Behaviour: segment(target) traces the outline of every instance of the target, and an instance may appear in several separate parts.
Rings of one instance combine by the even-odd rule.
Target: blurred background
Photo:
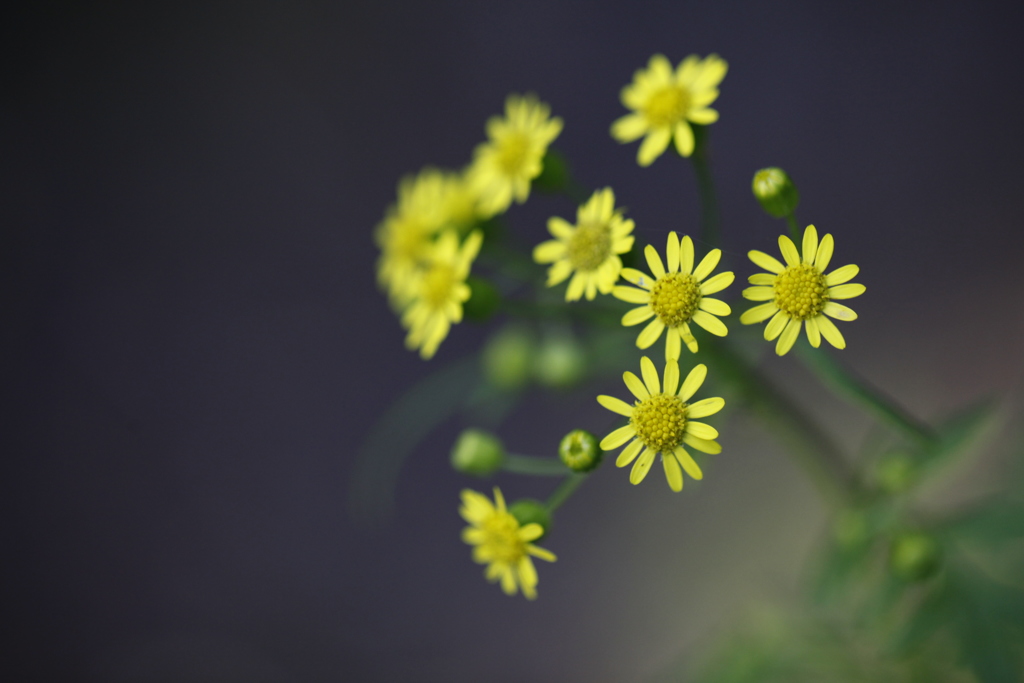
[[[802,191],[799,219],[837,237],[836,264],[859,263],[867,294],[854,302],[861,319],[842,328],[849,345],[841,359],[925,419],[986,396],[997,396],[1018,415],[1024,328],[1020,266],[1023,253],[1020,11],[1012,3],[358,2],[37,5],[6,18],[0,136],[0,388],[3,456],[5,668],[19,680],[148,681],[648,681],[690,671],[744,615],[790,600],[829,522],[812,486],[759,424],[728,408],[718,422],[725,451],[707,468],[705,480],[674,495],[656,475],[637,488],[608,463],[561,510],[545,545],[560,559],[540,567],[539,600],[510,599],[484,580],[459,537],[458,492],[490,487],[451,471],[447,451],[463,423],[451,419],[432,432],[399,475],[390,521],[369,525],[352,518],[349,496],[357,452],[371,424],[419,377],[475,351],[494,327],[458,325],[429,364],[403,348],[403,333],[375,284],[372,230],[394,198],[397,179],[426,165],[461,168],[509,92],[536,91],[566,123],[557,144],[588,189],[610,185],[637,225],[638,240],[662,247],[667,230],[698,231],[697,193],[690,165],[667,154],[646,170],[635,163],[636,145],[615,144],[607,129],[624,111],[617,93],[656,51],[673,60],[717,51],[730,65],[710,133],[727,260],[745,278],[747,249],[771,250],[783,224],[765,216],[749,192],[752,173],[767,164],[785,167]],[[611,424],[593,394],[623,392],[615,379],[570,395],[530,390],[499,431],[514,451],[551,456],[560,436],[575,426],[601,432]],[[854,453],[870,426],[866,415],[818,388],[797,362],[766,350],[764,368]],[[1008,470],[1009,440],[997,440],[938,497],[962,501],[993,488]],[[574,215],[565,198],[536,195],[508,214],[510,228],[526,247],[542,240],[548,215]],[[545,498],[555,482],[507,474],[496,479],[508,496]]]

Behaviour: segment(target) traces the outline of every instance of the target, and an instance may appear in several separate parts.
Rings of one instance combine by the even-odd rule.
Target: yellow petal
[[[600,443],[601,449],[607,451],[617,448],[636,436],[636,432],[632,425],[626,425],[615,430],[604,437]]]
[[[721,446],[716,441],[701,439],[688,433],[684,433],[683,438],[684,443],[699,451],[710,454],[717,454],[721,452]]]
[[[650,293],[645,290],[634,287],[618,285],[612,289],[612,295],[618,299],[629,303],[640,304],[647,304],[650,300]]]
[[[692,320],[707,331],[717,336],[723,337],[728,335],[728,330],[725,324],[719,319],[713,315],[703,310],[698,310],[694,312]]]
[[[718,265],[722,253],[720,249],[713,249],[703,258],[698,266],[693,270],[693,276],[699,281],[704,280],[714,269]]]
[[[838,349],[844,349],[846,345],[844,337],[832,321],[822,315],[818,315],[815,319],[821,334],[831,345]]]
[[[667,481],[671,489],[676,492],[682,491],[683,485],[683,478],[679,463],[674,454],[662,455],[662,461]]]
[[[819,328],[817,318],[812,318],[805,321],[805,328],[807,337],[809,342],[812,347],[817,348],[820,346],[821,337]]]
[[[677,361],[681,354],[681,340],[677,328],[669,327],[666,330],[666,354],[665,352],[666,361]]]
[[[822,272],[827,268],[832,257],[834,248],[834,240],[831,234],[826,234],[821,240],[819,244],[814,262],[815,267]]]
[[[781,273],[786,268],[777,259],[763,252],[756,250],[752,250],[748,252],[748,257],[756,265],[772,273],[777,274]]]
[[[778,239],[778,243],[782,254],[787,265],[792,266],[798,265],[800,262],[800,257],[792,240],[787,235],[780,235]]]
[[[599,395],[597,398],[598,403],[607,409],[618,414],[628,417],[632,416],[633,406],[618,398],[606,395]]]
[[[680,272],[685,273],[692,273],[694,261],[694,249],[692,240],[688,235],[684,235],[681,240],[680,245],[680,252],[679,256],[680,264]]]
[[[638,337],[636,343],[639,349],[644,349],[648,348],[655,343],[660,336],[665,327],[664,323],[659,319],[655,317],[645,328]]]
[[[689,400],[699,389],[703,383],[706,377],[707,369],[704,364],[698,364],[689,372],[679,391],[679,396],[684,402]]]
[[[654,312],[649,305],[645,305],[628,311],[622,318],[620,323],[624,326],[633,326],[641,323],[647,320],[653,316]]]
[[[620,142],[627,143],[632,142],[640,138],[647,132],[648,126],[646,118],[642,114],[633,113],[622,117],[616,120],[612,125],[611,130],[611,134],[613,138]]]
[[[859,267],[855,265],[851,264],[842,267],[825,276],[826,284],[830,287],[845,283],[854,278],[859,272]]]
[[[774,288],[767,286],[754,286],[746,288],[742,292],[742,296],[747,299],[753,301],[770,301],[774,299]]]
[[[680,377],[678,362],[674,360],[667,360],[664,372],[664,393],[668,395],[676,394]]]
[[[727,316],[731,314],[731,308],[724,302],[717,299],[702,297],[699,303],[699,308],[713,315],[722,316]]]
[[[699,109],[691,110],[687,115],[688,120],[694,123],[702,125],[709,125],[716,122],[719,117],[719,113],[717,110],[709,108],[703,108]]]
[[[680,121],[675,124],[674,131],[674,139],[676,149],[681,156],[688,157],[692,154],[694,148],[695,142],[693,131],[690,125],[685,121]]]
[[[662,278],[665,274],[665,269],[660,257],[654,247],[650,245],[647,245],[644,252],[647,263],[651,271],[655,278]]]
[[[777,276],[767,273],[757,273],[748,277],[748,282],[753,285],[765,285],[769,286],[773,285]]]
[[[704,417],[718,413],[724,407],[725,403],[724,399],[720,397],[711,397],[691,404],[687,407],[686,412],[687,418],[699,418]]]
[[[855,311],[846,306],[831,301],[826,303],[822,310],[823,313],[833,318],[845,321],[851,321],[856,320],[858,316]]]
[[[640,456],[635,462],[630,474],[630,482],[635,485],[639,484],[646,476],[654,460],[656,453],[648,448]]]
[[[643,443],[638,439],[636,439],[625,447],[618,456],[615,463],[617,467],[625,467],[633,461],[640,452],[643,447]]]
[[[866,287],[861,284],[852,283],[835,286],[829,289],[829,295],[831,299],[850,299],[861,295],[866,291]]]
[[[637,158],[638,164],[643,167],[649,166],[653,161],[663,153],[668,146],[672,136],[671,130],[667,127],[650,130],[647,134],[640,146]]]
[[[788,315],[782,311],[778,311],[769,322],[764,331],[764,339],[767,341],[773,341],[782,333],[790,319]]]
[[[689,453],[685,449],[680,446],[675,449],[674,454],[677,459],[683,468],[690,477],[695,480],[701,480],[703,476],[701,469]]]
[[[636,375],[629,371],[625,371],[623,374],[623,379],[627,387],[630,391],[637,399],[642,400],[649,398],[650,395],[643,383]]]
[[[717,430],[711,426],[701,422],[688,421],[685,428],[685,432],[699,438],[710,440],[717,438],[719,434]]]
[[[813,264],[816,258],[818,246],[818,239],[817,232],[814,225],[808,225],[805,230],[803,238],[802,251],[802,262],[806,264]]]
[[[548,221],[547,226],[550,233],[556,238],[564,240],[570,239],[574,233],[574,227],[561,217],[551,217]]]
[[[703,282],[700,287],[700,291],[704,295],[714,294],[726,288],[733,283],[735,277],[733,272],[722,272]]]
[[[640,363],[642,375],[645,385],[649,392],[653,395],[661,393],[660,382],[657,371],[652,361],[647,356],[643,356]]]
[[[777,355],[782,356],[786,354],[792,347],[799,335],[802,325],[802,321],[798,319],[791,319],[779,337],[776,347],[776,351]]]
[[[556,240],[551,240],[540,243],[533,249],[533,260],[537,263],[551,263],[565,256],[566,250],[565,244]]]
[[[667,271],[671,273],[679,271],[680,259],[680,246],[679,239],[676,233],[673,231],[668,234],[666,249]]]
[[[778,310],[774,302],[763,304],[747,310],[740,317],[740,322],[746,325],[758,323],[764,321],[778,312]]]
[[[631,283],[649,290],[653,286],[654,278],[638,270],[631,268],[623,268],[620,272],[621,277]]]

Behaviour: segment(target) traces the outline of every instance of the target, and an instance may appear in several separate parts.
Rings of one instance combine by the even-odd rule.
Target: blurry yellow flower
[[[534,249],[533,258],[538,263],[553,263],[548,272],[547,287],[557,285],[575,273],[566,290],[566,301],[576,301],[584,294],[588,300],[594,299],[597,291],[607,295],[612,289],[622,268],[622,262],[618,255],[627,252],[632,248],[634,237],[629,234],[634,229],[634,222],[623,218],[621,211],[614,209],[615,199],[610,187],[595,192],[585,204],[578,208],[576,227],[559,217],[551,217],[548,222],[548,230],[556,239],[543,242]]]
[[[824,275],[832,257],[834,244],[831,234],[827,234],[819,242],[815,226],[809,225],[805,230],[802,247],[802,259],[791,239],[784,235],[779,237],[780,250],[786,262],[785,266],[770,255],[756,250],[749,252],[748,256],[755,264],[769,271],[749,276],[749,282],[754,286],[743,290],[743,296],[749,300],[769,302],[749,309],[740,316],[740,323],[753,324],[771,318],[764,332],[765,339],[770,341],[778,338],[776,353],[781,356],[790,350],[798,337],[802,326],[806,327],[807,337],[812,346],[819,347],[822,336],[836,348],[845,349],[845,339],[828,316],[839,320],[850,321],[857,319],[857,314],[851,309],[834,301],[859,296],[867,290],[862,284],[845,284],[859,273],[859,266],[847,265]]]
[[[690,351],[696,353],[699,347],[688,326],[691,321],[717,336],[725,336],[728,330],[717,316],[730,315],[731,309],[725,302],[706,296],[723,290],[734,281],[733,272],[722,272],[704,281],[718,264],[721,254],[720,249],[712,249],[694,269],[694,246],[689,236],[684,236],[680,242],[675,232],[669,232],[667,244],[667,270],[653,246],[648,245],[645,250],[646,259],[654,278],[636,269],[624,268],[621,273],[623,278],[639,287],[617,286],[612,291],[613,296],[623,301],[642,305],[626,313],[621,320],[624,326],[633,326],[654,318],[637,337],[637,346],[642,349],[650,348],[666,330],[666,360],[678,360],[682,341]]]
[[[632,405],[612,396],[600,395],[596,399],[606,409],[629,418],[629,424],[611,432],[599,443],[603,450],[612,450],[630,441],[617,458],[616,466],[625,467],[635,460],[630,476],[630,483],[638,484],[645,478],[657,454],[661,453],[666,478],[671,489],[678,492],[683,488],[682,468],[692,479],[701,480],[703,475],[698,465],[683,447],[684,443],[699,451],[712,454],[721,453],[721,447],[715,440],[719,432],[709,425],[692,420],[718,413],[726,405],[723,398],[708,398],[691,404],[687,402],[703,384],[706,376],[706,365],[697,364],[679,387],[679,365],[674,359],[666,361],[662,385],[652,360],[645,356],[641,358],[642,381],[634,374],[627,371],[623,375],[626,386],[637,399]]]
[[[461,492],[462,503],[460,514],[471,526],[465,528],[462,533],[463,541],[473,546],[473,560],[480,564],[488,564],[484,574],[490,582],[500,581],[503,591],[509,595],[514,595],[518,587],[526,598],[535,600],[538,578],[531,556],[551,562],[557,560],[554,554],[531,543],[544,533],[540,524],[532,523],[521,526],[518,520],[507,511],[504,499],[499,489],[494,487],[494,504],[483,494],[466,489]]]
[[[521,204],[529,196],[530,182],[542,172],[542,161],[548,146],[560,134],[563,124],[560,118],[551,118],[549,106],[541,102],[533,95],[520,96],[512,94],[507,98],[505,118],[494,116],[488,120],[486,128],[489,140],[477,146],[469,172],[470,182],[479,196],[479,208],[485,217],[507,210],[513,199]]]
[[[708,107],[720,94],[717,88],[727,71],[727,62],[713,54],[702,60],[696,54],[683,59],[674,72],[666,56],[657,54],[652,56],[647,67],[636,72],[632,83],[623,89],[620,97],[623,104],[634,112],[615,121],[611,129],[612,136],[620,142],[627,143],[645,137],[638,151],[638,164],[648,166],[664,152],[673,137],[678,153],[686,158],[694,150],[694,136],[690,123],[707,125],[718,121],[718,112]]]
[[[426,360],[432,357],[450,329],[450,324],[461,322],[463,310],[462,305],[470,296],[471,292],[465,281],[482,242],[482,234],[479,230],[471,233],[460,247],[455,229],[446,229],[431,246],[424,259],[425,266],[413,283],[411,301],[402,316],[402,323],[409,331],[405,344],[409,349],[419,348],[421,356]]]

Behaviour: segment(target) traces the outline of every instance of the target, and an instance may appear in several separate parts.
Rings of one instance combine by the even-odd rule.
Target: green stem
[[[703,243],[711,247],[717,246],[719,241],[719,227],[720,221],[715,189],[710,169],[707,126],[694,125],[693,129],[695,138],[695,146],[691,159],[696,177],[701,214],[701,239]]]
[[[794,212],[790,212],[786,217],[790,232],[790,235],[795,244],[799,247],[802,243],[802,237],[800,236],[800,232]]]
[[[560,460],[507,453],[501,467],[504,471],[520,474],[539,476],[563,476],[569,471]]]
[[[822,349],[816,349],[799,345],[797,350],[802,359],[828,384],[833,386],[842,393],[859,402],[878,417],[920,444],[927,445],[934,442],[936,437],[931,428],[907,412],[882,392],[838,363],[833,356]]]
[[[714,367],[715,375],[734,385],[756,415],[762,418],[765,425],[790,447],[789,453],[808,475],[826,502],[838,507],[847,503],[859,494],[859,485],[852,468],[838,447],[830,438],[793,400],[784,394],[767,378],[735,351],[726,340],[716,340],[717,343],[708,344],[708,360]]]
[[[549,513],[552,513],[568,499],[582,483],[587,478],[587,474],[573,473],[568,475],[550,497],[546,503],[546,507]]]

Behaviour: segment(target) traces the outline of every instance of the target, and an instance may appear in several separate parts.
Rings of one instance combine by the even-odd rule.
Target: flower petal
[[[687,347],[690,352],[695,354],[698,350],[698,345],[696,339],[694,338],[687,322],[683,322],[678,328],[676,328],[681,340]]]
[[[773,302],[760,305],[747,310],[740,317],[740,323],[747,325],[762,322],[778,312],[778,309]]]
[[[778,243],[784,259],[787,265],[792,266],[798,265],[800,262],[800,256],[792,240],[787,235],[780,235],[778,239]]]
[[[728,330],[726,326],[720,319],[709,313],[703,310],[698,310],[693,313],[692,321],[714,335],[722,337],[727,336]]]
[[[640,361],[643,380],[649,392],[653,395],[661,393],[660,380],[656,369],[649,357],[643,356]]]
[[[535,540],[544,534],[544,529],[539,523],[530,523],[523,526],[521,526],[518,532],[518,537],[522,540],[528,542]]]
[[[666,360],[678,360],[681,354],[681,340],[677,328],[671,327],[666,327]]]
[[[756,250],[752,250],[748,252],[748,258],[756,265],[772,273],[779,274],[785,270],[785,266],[775,258],[763,252]]]
[[[862,295],[866,290],[865,285],[854,283],[835,286],[829,289],[829,295],[831,299],[850,299]]]
[[[690,125],[685,121],[680,121],[675,124],[674,131],[674,139],[676,149],[681,156],[688,157],[692,154],[695,141],[693,131]]]
[[[695,480],[700,480],[704,477],[700,468],[692,457],[683,447],[680,446],[675,449],[674,454],[677,459],[683,468],[690,477]]]
[[[725,302],[718,299],[702,297],[699,303],[699,308],[713,315],[722,316],[727,316],[731,314],[731,308]]]
[[[685,273],[691,273],[694,261],[694,249],[692,240],[688,235],[684,235],[681,240],[680,245],[680,272]]]
[[[726,288],[733,283],[735,277],[732,271],[720,273],[703,282],[700,286],[701,295],[707,295],[714,294]]]
[[[680,245],[678,236],[673,230],[668,234],[666,249],[667,272],[678,272],[680,259]]]
[[[650,300],[650,293],[641,288],[619,285],[612,288],[612,295],[618,299],[629,303],[640,304],[647,304]]]
[[[635,485],[639,484],[646,476],[655,458],[656,452],[648,448],[641,455],[635,462],[630,474],[630,482]]]
[[[537,263],[545,264],[553,262],[565,256],[566,250],[566,246],[563,242],[555,240],[548,240],[537,245],[533,251],[533,260]]]
[[[705,256],[694,270],[692,275],[699,281],[704,280],[715,268],[719,263],[722,253],[720,249],[713,249]]]
[[[844,349],[846,345],[844,337],[832,321],[823,315],[819,315],[815,319],[822,336],[833,346],[838,349]]]
[[[638,270],[631,268],[623,268],[620,272],[621,277],[631,283],[649,290],[653,286],[654,278]]]
[[[639,324],[651,318],[654,314],[653,310],[648,304],[640,307],[632,309],[623,316],[621,320],[621,324],[627,327]]]
[[[677,392],[680,376],[678,362],[674,360],[667,360],[665,366],[663,388],[664,393],[668,395],[673,395]]]
[[[601,449],[607,451],[617,448],[636,436],[636,431],[632,425],[626,425],[615,430],[604,437],[600,443]]]
[[[832,257],[834,249],[834,240],[831,234],[827,234],[820,240],[814,262],[815,267],[822,272],[827,268]]]
[[[623,379],[627,387],[630,391],[637,399],[642,400],[649,398],[650,395],[643,383],[635,374],[629,371],[625,371],[623,374]]]
[[[659,319],[655,318],[644,329],[637,338],[636,346],[641,349],[648,348],[655,343],[660,336],[665,327],[664,323]]]
[[[807,319],[805,322],[806,335],[811,346],[815,348],[819,348],[821,339],[820,330],[817,321],[821,316],[814,318]]]
[[[856,320],[858,316],[855,311],[844,305],[830,301],[825,304],[822,310],[824,314],[837,319],[845,321],[851,321]]]
[[[665,269],[660,257],[655,248],[651,245],[647,245],[645,248],[644,253],[647,263],[651,271],[655,278],[662,278],[665,274]]]
[[[564,240],[571,238],[575,230],[573,226],[564,219],[560,217],[551,217],[548,221],[547,226],[550,233],[556,238]]]
[[[802,251],[802,262],[806,264],[813,264],[816,258],[818,246],[818,238],[816,229],[814,225],[808,225],[805,230],[803,238]]]
[[[691,110],[687,115],[688,120],[694,123],[702,125],[708,125],[716,122],[719,117],[719,113],[717,110],[708,108]]]
[[[665,151],[672,137],[670,128],[666,127],[654,129],[649,131],[640,146],[638,151],[637,160],[639,165],[643,167],[648,166]]]
[[[774,299],[774,288],[767,286],[754,286],[746,288],[742,292],[742,296],[747,299],[753,301],[770,301]]]
[[[549,268],[546,286],[553,286],[558,284],[568,278],[573,271],[572,263],[567,260],[562,260],[557,262]]]
[[[687,418],[699,418],[709,416],[717,413],[724,407],[725,403],[724,399],[720,397],[711,397],[688,405],[686,412]]]
[[[713,427],[702,422],[688,421],[685,428],[685,432],[699,438],[710,440],[716,439],[719,435],[718,431]]]
[[[851,264],[842,267],[826,275],[824,280],[829,287],[845,283],[854,278],[859,272],[859,266]]]
[[[617,467],[625,467],[633,461],[640,452],[643,447],[643,443],[638,439],[636,439],[623,449],[617,458],[615,463]]]
[[[777,355],[782,356],[786,354],[792,347],[799,335],[802,325],[802,321],[798,319],[791,319],[779,337],[776,347],[776,351]]]
[[[577,272],[570,281],[570,282],[566,290],[566,294],[565,298],[567,302],[579,300],[583,293],[588,279],[583,273]]]
[[[772,341],[782,333],[790,318],[786,313],[779,310],[769,322],[764,331],[764,339],[767,341]]]
[[[627,143],[632,142],[640,138],[647,132],[648,126],[646,117],[637,113],[632,113],[617,119],[612,125],[611,130],[611,134],[613,138],[620,142]]]
[[[543,548],[530,544],[527,547],[527,551],[530,555],[549,562],[555,562],[557,559],[553,553]]]
[[[684,443],[702,452],[710,454],[717,454],[721,452],[721,445],[714,441],[699,438],[690,434],[684,433],[683,438]]]
[[[705,364],[698,364],[689,372],[680,389],[678,395],[684,402],[689,400],[700,388],[706,378],[707,370]]]
[[[682,472],[678,461],[673,453],[661,455],[666,478],[670,488],[677,493],[683,489],[683,481]]]
[[[607,395],[598,395],[597,400],[600,405],[613,412],[626,417],[631,417],[634,407],[618,398]]]
[[[777,276],[769,273],[757,273],[748,277],[748,282],[753,285],[765,285],[769,286],[773,285]]]

